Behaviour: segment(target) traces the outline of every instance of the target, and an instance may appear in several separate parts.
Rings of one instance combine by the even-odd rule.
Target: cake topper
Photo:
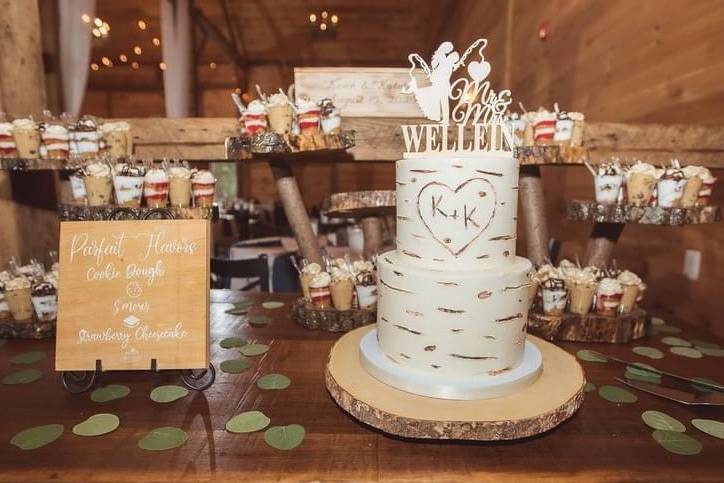
[[[428,156],[434,153],[494,151],[492,152],[511,152],[513,145],[511,132],[504,122],[504,116],[512,100],[510,90],[493,91],[487,78],[492,67],[486,60],[483,52],[487,45],[487,39],[477,39],[460,55],[449,40],[444,42],[435,50],[429,66],[419,54],[413,53],[407,57],[411,65],[409,73],[410,80],[402,89],[402,93],[414,95],[418,105],[425,116],[439,124],[403,125],[402,130],[408,156],[418,154]],[[413,73],[417,68],[421,68],[429,85],[420,86]],[[453,74],[467,64],[467,75],[452,80]]]

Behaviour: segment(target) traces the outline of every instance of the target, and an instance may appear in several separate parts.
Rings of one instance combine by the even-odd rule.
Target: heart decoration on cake
[[[486,61],[479,62],[477,61],[473,61],[468,64],[468,72],[470,76],[474,81],[478,82],[482,82],[489,74],[491,70],[491,65]]]
[[[458,256],[486,230],[495,215],[496,201],[495,191],[490,182],[482,178],[472,178],[453,188],[441,182],[431,182],[425,185],[420,191],[417,198],[417,209],[422,222],[435,240],[449,251],[453,256]]]

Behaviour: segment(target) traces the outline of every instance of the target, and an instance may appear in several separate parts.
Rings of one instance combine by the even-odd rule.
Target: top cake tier
[[[417,157],[396,161],[397,212],[397,250],[401,258],[414,265],[439,270],[473,270],[503,266],[515,260],[518,184],[518,161],[510,154],[494,154],[482,153],[478,156],[454,156],[446,159]]]

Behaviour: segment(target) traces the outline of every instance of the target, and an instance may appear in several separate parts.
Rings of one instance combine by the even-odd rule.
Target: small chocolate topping
[[[47,296],[56,294],[56,290],[54,286],[49,282],[42,281],[38,283],[33,286],[32,291],[32,296]]]

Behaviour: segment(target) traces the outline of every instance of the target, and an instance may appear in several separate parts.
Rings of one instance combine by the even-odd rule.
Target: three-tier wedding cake
[[[419,55],[411,54],[410,82],[404,91],[413,95],[426,117],[436,123],[401,126],[407,153],[396,164],[397,213],[396,249],[378,255],[378,312],[376,329],[361,341],[361,360],[367,371],[386,384],[420,395],[450,399],[475,399],[505,396],[536,380],[541,370],[542,359],[537,348],[526,339],[530,261],[516,255],[518,180],[518,162],[513,156],[513,136],[503,117],[511,100],[509,91],[494,92],[486,79],[491,67],[482,55],[488,41],[479,39],[460,56],[448,41],[439,46],[429,67]],[[467,65],[468,76],[451,81],[452,72]],[[418,85],[417,68],[421,68],[430,85]]]

